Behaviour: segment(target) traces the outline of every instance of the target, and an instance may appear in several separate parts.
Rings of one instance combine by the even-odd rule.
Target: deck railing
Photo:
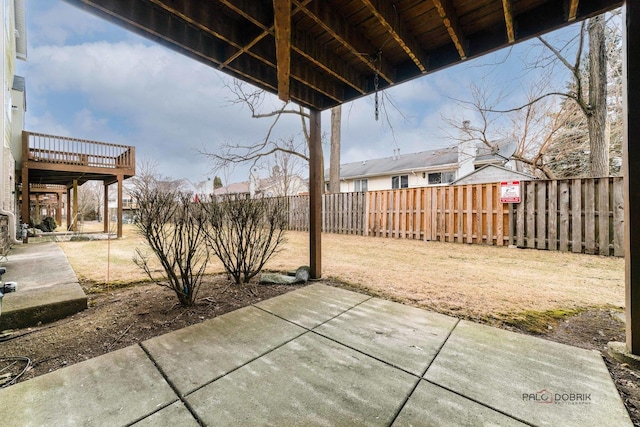
[[[131,146],[120,145],[73,138],[50,135],[24,131],[23,136],[23,151],[31,161],[68,165],[70,165],[117,169],[135,169],[135,148]]]

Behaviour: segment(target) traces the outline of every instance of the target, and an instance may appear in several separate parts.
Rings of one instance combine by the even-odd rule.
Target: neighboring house
[[[2,137],[2,158],[0,162],[0,239],[3,253],[11,243],[15,243],[16,229],[20,221],[17,215],[16,166],[21,162],[21,140],[24,112],[26,108],[24,79],[15,75],[17,59],[26,60],[26,34],[25,5],[24,0],[2,0],[0,11],[4,28],[0,37],[3,51],[3,84],[1,109]]]
[[[133,223],[136,219],[138,208],[138,202],[133,195],[136,189],[136,181],[125,181],[123,186],[122,199],[123,223]],[[199,190],[203,184],[202,183],[194,185],[188,179],[160,180],[153,179],[151,185],[156,188],[163,191],[171,191],[175,190],[183,192],[191,192],[194,196],[197,194],[204,195],[205,193]],[[108,199],[109,216],[111,221],[116,221],[117,203],[117,195],[115,191],[110,191]]]
[[[280,177],[271,177],[262,179],[258,178],[253,178],[247,181],[232,184],[215,189],[213,194],[217,197],[231,197],[235,199],[244,199],[256,197],[268,197],[291,196],[300,194],[308,191],[308,184],[300,177],[295,175],[288,178],[286,186],[284,180]]]
[[[515,162],[510,159],[517,147],[516,143],[507,139],[494,142],[496,148],[492,149],[481,143],[469,142],[443,148],[420,152],[400,155],[398,150],[394,150],[394,156],[385,158],[365,160],[341,165],[340,174],[341,181],[340,186],[340,192],[369,191],[428,186],[433,185],[447,185],[487,165],[494,165],[509,169],[516,169]],[[324,174],[328,184],[328,169]]]

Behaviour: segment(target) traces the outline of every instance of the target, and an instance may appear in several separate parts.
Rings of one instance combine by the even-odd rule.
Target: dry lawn
[[[624,307],[624,259],[576,254],[447,243],[324,234],[322,242],[322,271],[324,277],[331,277],[388,298],[467,318],[482,319],[499,318],[529,311],[566,310],[596,307]],[[78,276],[83,280],[105,283],[108,273],[110,283],[124,283],[146,280],[145,274],[131,262],[136,247],[144,247],[143,242],[132,226],[126,226],[123,239],[110,241],[72,242],[60,243]],[[284,248],[266,267],[271,270],[290,270],[309,263],[308,237],[306,233],[289,232]],[[208,269],[210,273],[222,272],[221,264],[216,259]]]

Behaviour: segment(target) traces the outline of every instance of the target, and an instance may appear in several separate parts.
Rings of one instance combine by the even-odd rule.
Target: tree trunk
[[[590,144],[590,177],[602,177],[609,176],[609,136],[607,132],[607,79],[606,75],[607,62],[605,44],[605,25],[604,16],[600,15],[590,19],[588,27],[589,39],[589,111],[587,116]]]
[[[339,105],[331,109],[331,137],[330,160],[329,183],[329,193],[340,193],[340,156],[341,134],[341,106]]]

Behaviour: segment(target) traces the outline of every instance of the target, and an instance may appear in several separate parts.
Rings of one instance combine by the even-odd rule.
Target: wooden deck
[[[22,141],[22,217],[24,222],[29,221],[30,215],[32,193],[42,193],[44,188],[57,189],[51,193],[59,193],[58,187],[62,186],[67,194],[67,200],[73,201],[73,214],[71,203],[67,203],[67,219],[77,216],[77,187],[88,181],[103,181],[106,194],[109,184],[118,183],[118,218],[122,218],[122,183],[125,179],[135,176],[135,147],[24,131]],[[122,235],[122,220],[118,225],[118,237]],[[62,207],[60,203],[57,214],[59,218]],[[109,217],[106,213],[107,205],[105,200],[105,219]]]

